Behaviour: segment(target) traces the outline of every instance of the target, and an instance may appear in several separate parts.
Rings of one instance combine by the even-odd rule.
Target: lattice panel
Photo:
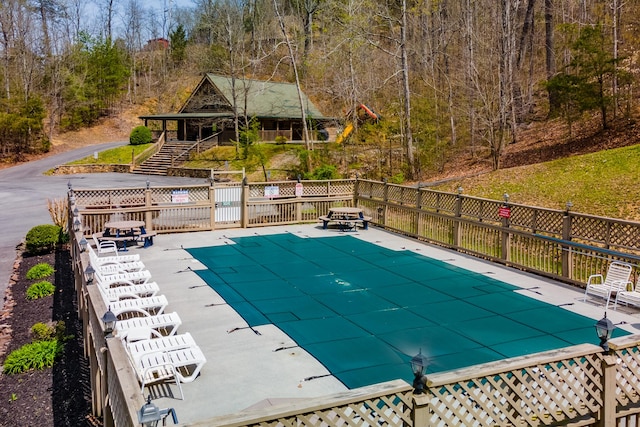
[[[555,211],[533,208],[527,208],[532,212],[533,218],[533,222],[531,227],[531,231],[539,231],[556,234],[556,235],[561,236],[562,235],[563,219],[564,213],[559,211]]]
[[[498,212],[499,208],[503,205],[501,202],[482,199],[463,197],[462,200],[461,215],[474,218],[480,220],[486,221],[488,220],[497,223],[501,222]]]
[[[607,242],[608,238],[608,226],[607,221],[602,218],[591,217],[579,215],[572,215],[571,237],[584,239],[590,241],[603,242]]]
[[[600,405],[600,390],[596,384],[600,384],[601,370],[600,356],[592,354],[585,356],[559,360],[548,364],[540,364],[487,376],[469,379],[429,388],[428,392],[431,399],[430,408],[432,412],[431,425],[456,426],[519,426],[560,425],[596,412]]]
[[[151,194],[152,204],[168,204],[173,202],[172,197],[175,191],[186,190],[187,192],[189,203],[208,202],[209,200],[209,186],[194,187],[165,188],[151,188]]]
[[[610,244],[625,248],[631,249],[640,250],[640,226],[636,224],[632,224],[616,222],[611,222],[610,239]]]
[[[411,404],[412,391],[402,393],[396,393],[358,402],[354,402],[341,406],[334,406],[270,420],[266,420],[255,423],[247,423],[246,427],[288,427],[295,426],[318,427],[357,426],[368,427],[380,426],[397,427],[412,427],[411,412],[412,402]]]
[[[388,185],[387,190],[387,200],[404,206],[415,207],[416,205],[418,193],[418,189],[400,186],[392,185]]]
[[[624,406],[640,403],[640,381],[637,373],[640,372],[640,352],[637,346],[621,350],[615,351],[615,355],[621,361],[617,365],[617,386],[616,395],[619,405]]]
[[[454,214],[456,210],[456,206],[458,198],[456,195],[428,190],[420,190],[420,207],[423,209],[433,210],[437,212]]]
[[[370,192],[371,196],[376,199],[382,200],[384,199],[385,191],[385,185],[381,183],[371,183],[371,187]]]
[[[81,190],[74,191],[77,205],[88,208],[102,208],[100,207],[110,208],[140,206],[144,206],[145,202],[145,190],[141,188],[128,188],[126,189],[121,189]]]

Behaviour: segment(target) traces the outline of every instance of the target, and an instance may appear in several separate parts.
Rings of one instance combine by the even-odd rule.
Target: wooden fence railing
[[[386,425],[396,427],[449,426],[604,426],[627,427],[640,426],[640,335],[630,335],[609,341],[612,354],[603,354],[600,347],[587,344],[425,376],[426,394],[414,395],[409,385],[400,380],[367,387],[291,405],[285,409],[270,408],[260,413],[242,413],[206,420],[194,425],[241,426],[304,426],[333,427],[345,425]],[[244,227],[314,221],[332,206],[356,204],[364,208],[375,224],[421,239],[542,274],[578,282],[592,271],[602,272],[607,262],[618,259],[637,264],[640,224],[579,214],[516,205],[464,196],[366,181],[304,182],[302,190],[295,182],[276,183],[279,192],[274,193],[274,183],[247,184],[243,186],[242,206]],[[75,223],[74,211],[77,206],[81,225],[71,236],[72,255],[80,316],[84,324],[85,348],[91,370],[93,413],[102,418],[104,426],[128,426],[136,424],[136,410],[144,403],[121,341],[106,338],[100,318],[106,308],[95,286],[88,286],[84,273],[89,257],[80,251],[79,240],[97,230],[114,215],[122,215],[124,219],[141,219],[149,224],[161,215],[176,217],[172,224],[161,227],[160,232],[189,231],[201,224],[202,229],[213,229],[210,217],[216,203],[208,186],[187,187],[193,196],[193,206],[172,206],[171,195],[175,187],[157,188],[70,191],[69,224]],[[503,208],[509,208],[509,217],[500,216]],[[247,217],[262,218],[250,224]],[[266,215],[250,215],[256,212],[272,212]]]

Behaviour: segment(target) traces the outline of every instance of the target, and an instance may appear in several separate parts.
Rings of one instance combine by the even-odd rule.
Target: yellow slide
[[[349,136],[352,131],[353,131],[354,127],[352,123],[348,123],[344,130],[341,133],[337,135],[336,139],[336,143],[340,144],[341,143]]]

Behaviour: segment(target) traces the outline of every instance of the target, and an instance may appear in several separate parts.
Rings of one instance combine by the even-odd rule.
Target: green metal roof
[[[296,85],[291,83],[280,83],[247,79],[235,79],[235,88],[239,112],[242,112],[246,104],[246,113],[249,117],[272,118],[279,118],[283,119],[292,118],[301,119],[301,110]],[[231,77],[223,76],[207,73],[205,77],[211,81],[228,101],[233,106],[232,85]],[[303,92],[302,98],[307,118],[320,119],[330,119],[330,117],[325,117]],[[246,93],[246,103],[244,99]]]
[[[233,118],[233,113],[216,113],[206,112],[204,113],[168,113],[148,115],[143,115],[139,116],[140,119],[157,120],[161,120],[163,119],[168,120],[189,119],[212,118],[224,118],[226,117]]]

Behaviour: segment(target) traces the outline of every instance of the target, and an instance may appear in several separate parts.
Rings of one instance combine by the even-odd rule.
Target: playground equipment
[[[376,121],[380,119],[380,115],[374,112],[372,109],[361,103],[357,107],[356,115],[358,122],[362,122],[370,120]],[[343,131],[337,135],[336,140],[337,144],[344,142],[353,131],[355,127],[353,122],[349,121],[346,125]]]

